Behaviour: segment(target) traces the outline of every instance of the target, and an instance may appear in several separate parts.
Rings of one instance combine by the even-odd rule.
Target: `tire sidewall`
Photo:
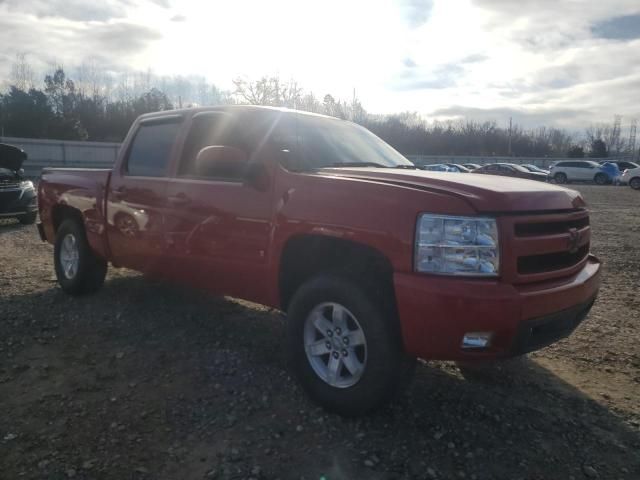
[[[554,175],[554,179],[556,183],[561,184],[566,184],[568,179],[567,178],[566,174],[562,173],[557,173]]]
[[[106,264],[98,261],[95,255],[89,246],[83,226],[73,219],[69,219],[62,222],[56,233],[56,237],[54,245],[54,268],[58,282],[63,290],[67,293],[74,295],[88,293],[97,289],[102,284],[106,270]],[[66,277],[60,262],[60,254],[63,240],[69,234],[73,234],[75,238],[79,256],[76,275],[70,279]]]
[[[631,188],[636,190],[640,190],[640,177],[633,177],[629,182],[629,184]]]
[[[352,282],[334,276],[324,275],[315,278],[301,287],[293,298],[289,311],[288,339],[291,365],[300,382],[311,397],[329,410],[346,415],[355,415],[366,412],[378,406],[392,396],[395,384],[402,367],[401,357],[402,355],[398,337],[384,311],[368,298],[364,291]],[[324,302],[339,303],[350,311],[357,320],[363,330],[367,344],[367,358],[364,372],[356,384],[346,388],[333,387],[324,382],[314,371],[306,355],[304,344],[304,327],[306,318],[315,307]]]
[[[598,185],[604,185],[607,183],[608,179],[608,178],[605,174],[599,173],[595,175],[594,182]]]

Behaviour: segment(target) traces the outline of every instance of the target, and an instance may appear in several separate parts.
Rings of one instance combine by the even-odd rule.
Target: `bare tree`
[[[35,87],[35,74],[33,69],[27,60],[27,55],[24,53],[17,53],[13,64],[12,65],[9,79],[11,85],[23,91],[28,91]]]

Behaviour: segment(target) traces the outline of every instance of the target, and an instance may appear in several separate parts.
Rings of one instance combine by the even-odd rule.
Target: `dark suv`
[[[22,165],[27,156],[25,152],[17,147],[10,145],[0,143],[0,218],[17,218],[22,224],[33,224],[37,217],[37,198],[33,183],[23,178],[23,174]]]

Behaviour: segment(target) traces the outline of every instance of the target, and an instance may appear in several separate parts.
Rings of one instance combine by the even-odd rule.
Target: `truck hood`
[[[8,169],[14,171],[16,171],[20,169],[27,156],[25,152],[19,148],[11,145],[0,143],[0,168]]]
[[[327,168],[317,172],[323,175],[369,181],[425,190],[457,196],[464,199],[478,212],[524,212],[574,209],[585,207],[585,203],[580,194],[576,191],[537,181],[482,174],[436,172],[417,170],[374,168]]]

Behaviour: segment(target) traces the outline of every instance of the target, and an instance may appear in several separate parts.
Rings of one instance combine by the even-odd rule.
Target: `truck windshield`
[[[414,168],[413,164],[398,152],[382,140],[364,128],[353,123],[321,117],[298,115],[297,120],[297,134],[302,150],[302,156],[305,167],[312,169],[333,167],[376,166],[394,168]]]

